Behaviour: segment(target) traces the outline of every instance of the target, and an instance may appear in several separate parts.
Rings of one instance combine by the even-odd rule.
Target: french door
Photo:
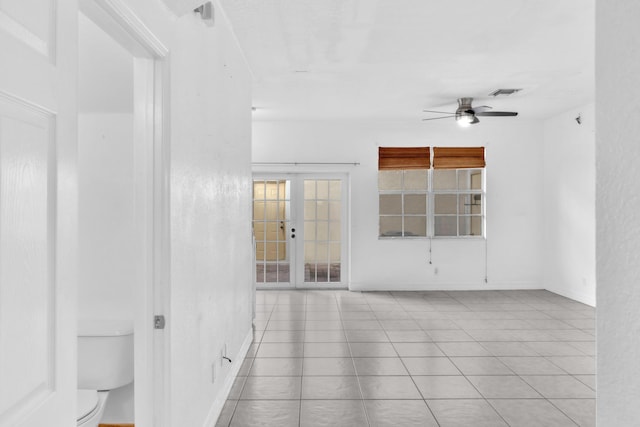
[[[347,182],[346,175],[292,174],[266,175],[254,175],[253,188],[253,228],[256,244],[255,257],[256,283],[259,288],[295,288],[347,287],[346,263],[347,255]]]

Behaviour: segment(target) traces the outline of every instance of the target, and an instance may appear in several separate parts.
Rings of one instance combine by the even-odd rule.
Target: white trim
[[[351,283],[349,287],[349,291],[443,291],[466,290],[537,290],[545,289],[537,282],[531,281],[519,281],[493,282],[485,283],[483,278],[473,282],[447,282],[425,283],[396,283],[392,285],[388,283]]]
[[[547,290],[554,293],[571,299],[578,302],[594,307],[596,307],[596,295],[583,292],[573,289],[569,289],[561,287],[548,287]]]
[[[232,363],[229,374],[227,376],[224,384],[213,403],[210,409],[203,425],[205,427],[211,427],[215,426],[229,395],[233,385],[251,345],[253,341],[253,328],[251,328],[247,334],[238,354]]]

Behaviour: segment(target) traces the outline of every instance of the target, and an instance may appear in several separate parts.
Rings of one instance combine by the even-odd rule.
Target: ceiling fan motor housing
[[[479,122],[471,105],[474,98],[458,98],[458,107],[455,113],[455,120],[458,122],[463,122],[467,124],[474,124]]]

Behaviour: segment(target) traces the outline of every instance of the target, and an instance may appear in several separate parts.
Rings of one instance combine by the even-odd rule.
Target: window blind
[[[379,170],[415,169],[430,169],[430,147],[379,147],[379,156],[378,160]]]
[[[485,151],[484,147],[434,147],[434,156],[433,165],[434,169],[447,169],[470,168],[484,168],[486,164],[485,161]]]

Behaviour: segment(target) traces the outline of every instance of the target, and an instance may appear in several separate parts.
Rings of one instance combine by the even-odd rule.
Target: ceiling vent
[[[499,89],[489,94],[491,96],[495,96],[493,97],[499,96],[503,96],[510,95],[517,92],[521,91],[523,89]]]

